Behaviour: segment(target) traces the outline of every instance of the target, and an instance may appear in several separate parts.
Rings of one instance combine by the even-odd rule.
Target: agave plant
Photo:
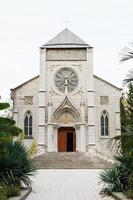
[[[102,170],[100,174],[99,173],[100,178],[99,176],[100,180],[100,183],[104,183],[103,187],[102,192],[109,193],[113,191],[120,191],[122,186],[121,183],[120,179],[121,175],[121,170],[119,165],[117,164],[115,164],[112,168],[108,169],[106,169]]]
[[[26,185],[26,186],[30,186],[31,185],[31,181],[30,176],[35,172],[35,168],[32,160],[30,159],[28,150],[21,142],[8,140],[3,140],[1,141],[0,142],[0,184],[10,186],[21,186],[22,183]]]
[[[132,187],[131,184],[132,183],[130,179],[133,174],[132,175],[133,169],[133,157],[128,155],[127,154],[122,152],[115,156],[116,164],[114,164],[112,168],[108,169],[104,169],[99,175],[101,176],[99,177],[101,181],[102,182],[104,183],[104,187],[102,191],[104,192],[121,191],[127,190],[127,189]]]

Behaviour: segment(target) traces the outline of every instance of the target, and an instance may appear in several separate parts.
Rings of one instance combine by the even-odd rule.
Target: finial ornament
[[[68,24],[71,22],[68,20],[66,20],[64,21],[66,28],[68,28]]]

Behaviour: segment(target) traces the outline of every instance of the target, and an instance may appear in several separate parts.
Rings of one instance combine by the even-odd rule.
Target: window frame
[[[31,111],[29,110],[25,113],[24,117],[24,130],[25,138],[33,138],[33,135],[32,137],[33,133],[33,116]],[[25,121],[26,119],[26,117],[28,121]]]
[[[100,134],[101,138],[110,138],[109,129],[109,115],[107,111],[105,110],[103,111],[102,112],[100,118]],[[103,122],[102,120],[103,117]],[[106,120],[107,118],[107,122]]]

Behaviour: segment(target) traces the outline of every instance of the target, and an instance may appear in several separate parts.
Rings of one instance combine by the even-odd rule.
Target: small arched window
[[[105,111],[103,111],[101,115],[101,136],[108,136],[109,134],[109,120],[108,113]]]
[[[32,136],[32,115],[30,111],[27,111],[25,115],[24,122],[24,131],[25,135],[30,136]]]

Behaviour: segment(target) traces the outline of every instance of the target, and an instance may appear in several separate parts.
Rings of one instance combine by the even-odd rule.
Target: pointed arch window
[[[24,122],[24,132],[26,136],[32,136],[32,115],[30,111],[27,111],[25,115]]]
[[[101,115],[101,136],[109,136],[109,120],[108,113],[105,111],[103,111]]]

